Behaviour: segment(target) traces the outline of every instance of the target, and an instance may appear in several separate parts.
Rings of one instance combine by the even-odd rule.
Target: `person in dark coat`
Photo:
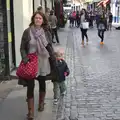
[[[77,11],[76,16],[76,20],[77,26],[75,27],[79,27],[80,25],[80,16],[79,11]]]
[[[111,12],[110,11],[108,18],[109,16],[108,21],[108,31],[110,29],[111,31],[112,26],[113,16]]]
[[[66,91],[66,87],[65,82],[66,76],[68,76],[70,72],[68,67],[67,64],[63,58],[63,53],[59,51],[57,52],[55,52],[56,59],[57,61],[56,65],[58,76],[58,78],[57,79],[52,81],[53,82],[53,86],[54,98],[54,104],[57,104],[59,97],[59,90],[60,88],[60,93],[61,95],[65,95]]]
[[[103,40],[104,42],[104,33],[106,29],[106,23],[105,19],[101,16],[98,22],[98,27],[97,25],[98,31],[98,36],[99,36],[101,40],[100,44],[103,45],[104,44]]]

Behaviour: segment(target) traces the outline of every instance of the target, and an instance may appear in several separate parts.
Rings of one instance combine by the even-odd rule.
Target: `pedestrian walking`
[[[76,13],[76,23],[77,23],[76,27],[79,27],[80,25],[80,15],[78,10]]]
[[[90,25],[89,23],[91,29],[92,27],[93,29],[93,23],[94,19],[93,12],[90,12],[90,19],[89,17]]]
[[[108,30],[110,30],[111,32],[112,26],[113,16],[111,12],[110,11],[108,18]]]
[[[74,21],[72,17],[72,11],[69,15],[69,21],[70,27],[72,27],[74,23]]]
[[[105,19],[101,16],[98,22],[98,36],[99,36],[101,40],[100,44],[103,45],[104,44],[103,40],[104,42],[104,33],[106,29],[106,24]]]
[[[76,11],[73,11],[72,14],[73,23],[72,21],[72,27],[74,27],[74,23],[76,26]]]
[[[63,58],[63,53],[59,51],[55,52],[55,53],[57,64],[56,63],[58,74],[58,79],[54,80],[53,81],[53,85],[54,99],[54,104],[57,104],[58,102],[59,96],[59,92],[60,90],[60,95],[63,95],[64,96],[66,92],[66,87],[65,82],[66,76],[68,76],[70,72],[68,67],[67,64]]]
[[[86,41],[88,45],[88,38],[87,31],[89,27],[89,23],[88,20],[89,22],[89,17],[86,10],[84,9],[82,9],[80,17],[80,26],[82,39],[82,43],[81,43],[84,47],[84,37],[86,37]]]
[[[52,31],[52,42],[55,43],[53,40],[54,40],[54,35],[55,35],[57,43],[61,43],[59,41],[59,39],[57,31],[57,18],[54,14],[54,11],[52,9],[50,12],[49,21]]]
[[[44,109],[44,101],[46,93],[46,86],[45,79],[46,81],[46,76],[51,73],[51,68],[55,70],[55,66],[52,64],[56,61],[53,48],[51,43],[52,39],[51,34],[50,35],[47,25],[48,27],[48,22],[45,16],[42,12],[36,11],[38,12],[35,12],[31,19],[31,23],[29,27],[24,32],[22,38],[20,50],[23,63],[27,65],[33,60],[31,59],[30,58],[29,60],[28,55],[34,54],[38,56],[38,70],[36,78],[27,79],[27,80],[23,78],[19,78],[19,81],[23,81],[26,83],[27,89],[27,99],[28,109],[27,120],[33,120],[34,116],[34,95],[35,79],[37,79],[39,84],[39,100],[38,109],[39,111],[43,111]],[[28,69],[31,70],[32,70],[32,68]]]

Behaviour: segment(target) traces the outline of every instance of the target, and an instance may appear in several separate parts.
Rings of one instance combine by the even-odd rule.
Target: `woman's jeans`
[[[28,80],[27,83],[27,98],[30,99],[34,97],[34,90],[35,84],[35,80]],[[39,93],[42,92],[46,92],[46,85],[45,80],[45,76],[39,76],[37,80],[38,80],[39,86]]]
[[[104,30],[98,30],[98,36],[101,38],[101,42],[105,41],[104,40]]]
[[[85,36],[88,41],[87,30],[88,29],[85,29],[81,28],[82,41],[84,41],[84,38]]]

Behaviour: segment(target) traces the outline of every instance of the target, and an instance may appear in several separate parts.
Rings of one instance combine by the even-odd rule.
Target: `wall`
[[[24,30],[27,28],[30,22],[31,17],[33,12],[33,0],[13,0],[14,2],[13,1],[14,7],[14,20],[15,36],[15,42],[16,58],[16,66],[18,66],[21,60],[20,51],[21,38]]]
[[[34,11],[36,11],[38,7],[38,6],[42,6],[40,4],[40,0],[34,0]],[[43,2],[42,1],[42,3],[43,3]]]
[[[47,7],[51,9],[50,10],[52,9],[52,1],[51,0],[47,0]]]
[[[21,39],[23,32],[28,26],[30,22],[32,14],[33,14],[33,0],[13,0],[14,8],[14,21],[15,37],[15,43],[16,59],[16,66],[17,68],[21,60],[20,49]],[[36,12],[38,6],[40,6],[40,0],[34,0],[34,8]],[[47,0],[47,4],[50,9],[51,9],[51,0]],[[42,6],[45,11],[45,7],[44,0],[42,2]]]

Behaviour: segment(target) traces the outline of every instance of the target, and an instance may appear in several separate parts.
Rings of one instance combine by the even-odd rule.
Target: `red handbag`
[[[31,53],[33,54],[28,54],[27,58],[28,57],[29,58],[29,62],[26,64],[25,65],[23,61],[22,60],[17,70],[16,75],[20,78],[27,80],[30,80],[35,79],[38,71],[38,55],[37,57],[36,53]]]

